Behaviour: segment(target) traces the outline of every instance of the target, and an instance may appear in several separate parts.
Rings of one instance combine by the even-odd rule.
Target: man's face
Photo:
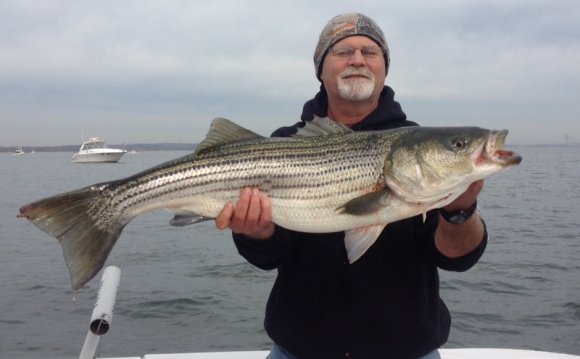
[[[372,40],[365,36],[352,36],[341,40],[332,47],[324,60],[321,78],[330,97],[337,96],[344,100],[351,101],[364,101],[378,97],[384,85],[385,75],[385,64],[384,55],[378,45]]]

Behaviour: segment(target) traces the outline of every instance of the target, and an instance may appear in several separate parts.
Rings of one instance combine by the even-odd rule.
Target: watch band
[[[477,209],[477,199],[470,207],[464,210],[447,211],[442,208],[438,209],[441,215],[447,222],[454,224],[459,224],[463,223],[469,219],[473,215]]]

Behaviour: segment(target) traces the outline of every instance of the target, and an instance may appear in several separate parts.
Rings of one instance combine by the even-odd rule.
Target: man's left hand
[[[484,184],[484,180],[479,180],[474,182],[469,186],[467,190],[452,202],[447,205],[443,208],[447,211],[463,210],[469,208],[476,200],[478,195],[482,189]]]

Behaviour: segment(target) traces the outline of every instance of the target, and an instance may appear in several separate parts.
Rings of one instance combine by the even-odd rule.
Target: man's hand
[[[444,207],[443,208],[447,211],[463,210],[469,208],[476,200],[478,195],[483,188],[484,180],[479,180],[472,183],[465,192],[453,201]]]
[[[222,230],[227,228],[231,229],[233,233],[242,234],[255,239],[269,239],[274,233],[275,227],[271,219],[272,212],[271,201],[268,195],[259,191],[258,189],[244,188],[241,192],[237,204],[227,203],[215,220],[217,228]]]
[[[461,224],[450,224],[441,217],[435,233],[435,241],[437,249],[444,255],[448,257],[459,257],[467,254],[476,248],[482,242],[484,231],[484,226],[477,210],[468,220]],[[483,187],[483,180],[478,180],[470,185],[466,191],[451,203],[444,207],[445,210],[452,211],[469,208],[476,200],[479,193]]]

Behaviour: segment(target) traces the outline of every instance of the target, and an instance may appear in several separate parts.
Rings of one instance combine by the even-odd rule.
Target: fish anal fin
[[[202,216],[192,212],[180,212],[175,214],[175,215],[170,221],[170,225],[178,227],[185,226],[202,222],[212,220],[213,218]]]
[[[387,187],[379,189],[379,190],[364,194],[349,201],[337,209],[340,213],[360,216],[372,214],[387,206],[389,198],[393,192],[388,188]]]
[[[376,225],[357,228],[346,231],[344,240],[349,262],[353,263],[356,261],[374,244],[386,225],[380,224],[382,225]]]

